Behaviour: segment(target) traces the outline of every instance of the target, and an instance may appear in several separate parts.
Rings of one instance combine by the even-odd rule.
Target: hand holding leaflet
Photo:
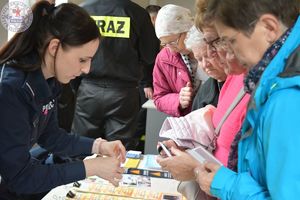
[[[168,157],[172,157],[172,154],[171,153],[167,148],[162,142],[159,142],[159,144],[162,148]]]

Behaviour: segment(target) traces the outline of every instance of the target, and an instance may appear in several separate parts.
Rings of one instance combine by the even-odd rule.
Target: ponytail
[[[82,45],[94,39],[100,38],[100,34],[95,22],[94,21],[83,8],[71,3],[62,4],[56,7],[47,1],[40,1],[32,6],[33,21],[29,28],[23,32],[16,33],[11,40],[6,43],[0,50],[0,64],[8,62],[12,67],[20,68],[25,71],[31,71],[39,68],[44,60],[45,53],[50,41],[55,38],[59,39],[63,49],[67,46],[77,46]],[[24,58],[33,55],[37,55],[34,63],[29,64],[23,60]]]

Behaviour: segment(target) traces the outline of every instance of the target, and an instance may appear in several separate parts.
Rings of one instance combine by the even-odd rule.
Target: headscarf
[[[189,30],[193,25],[194,24],[192,15],[190,10],[186,8],[179,6],[171,4],[170,4],[163,6],[159,11],[156,19],[155,28],[156,34],[158,38],[175,34],[182,33],[190,31]]]

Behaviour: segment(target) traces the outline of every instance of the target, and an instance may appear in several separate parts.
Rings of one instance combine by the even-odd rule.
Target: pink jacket
[[[155,105],[158,110],[167,114],[171,116],[177,117],[185,115],[191,111],[191,106],[186,109],[182,111],[179,108],[179,93],[182,87],[186,86],[187,82],[191,82],[188,70],[182,59],[180,54],[171,52],[168,48],[163,48],[157,56],[153,72],[153,82],[154,92],[153,97]]]
[[[228,158],[231,144],[235,136],[240,129],[244,120],[250,95],[246,94],[243,98],[235,108],[230,114],[222,126],[220,132],[219,136],[217,140],[217,145],[216,149],[214,153],[216,158],[220,160],[227,167]],[[217,127],[222,117],[237,95],[239,93],[240,89],[244,87],[243,81],[244,77],[244,74],[240,75],[229,75],[226,80],[220,92],[218,104],[213,116],[213,121],[214,127]]]

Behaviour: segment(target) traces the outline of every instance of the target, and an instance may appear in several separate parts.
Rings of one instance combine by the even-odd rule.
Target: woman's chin
[[[65,84],[67,84],[73,79],[75,78],[65,78],[61,79],[59,78],[57,79],[60,83]]]

